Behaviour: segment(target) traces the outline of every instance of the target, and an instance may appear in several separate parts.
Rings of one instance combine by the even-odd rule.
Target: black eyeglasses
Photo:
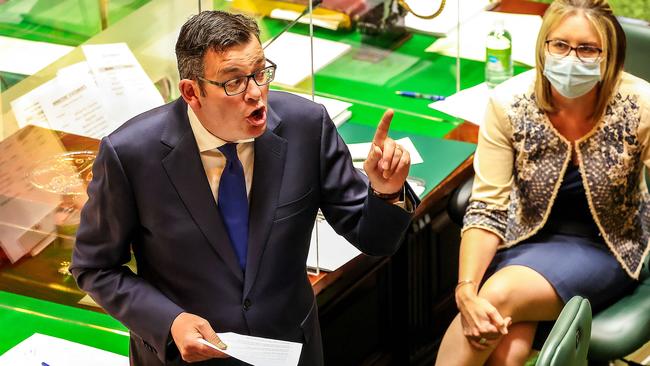
[[[207,79],[203,77],[199,76],[198,79],[223,88],[227,95],[232,96],[240,94],[246,91],[250,79],[252,78],[258,86],[263,86],[272,82],[274,78],[277,65],[269,59],[265,60],[272,65],[267,66],[248,75],[242,76],[228,80],[223,83]]]
[[[575,49],[577,58],[581,61],[586,63],[590,63],[598,61],[602,52],[602,49],[589,45],[580,45],[573,47],[565,41],[559,40],[547,40],[546,42],[547,50],[551,55],[559,57],[565,57],[571,53]]]

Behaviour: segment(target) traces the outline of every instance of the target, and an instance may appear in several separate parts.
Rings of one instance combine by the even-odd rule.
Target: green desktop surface
[[[128,332],[126,328],[113,318],[105,314],[63,305],[33,298],[0,291],[0,346],[0,355],[5,352],[33,334],[40,333],[72,341],[123,355],[128,355]]]

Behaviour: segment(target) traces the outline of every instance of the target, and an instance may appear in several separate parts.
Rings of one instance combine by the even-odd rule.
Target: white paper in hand
[[[227,350],[222,350],[218,348],[204,339],[198,339],[199,342],[222,352],[230,356],[255,366],[295,366],[298,364],[302,348],[302,343],[291,342],[259,337],[249,336],[229,332],[227,333],[218,333],[219,338],[227,345]]]

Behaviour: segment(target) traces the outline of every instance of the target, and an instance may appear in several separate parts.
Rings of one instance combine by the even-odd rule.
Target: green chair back
[[[648,63],[648,56],[650,53],[650,25],[644,22],[635,20],[627,20],[623,18],[619,18],[621,24],[626,35],[627,46],[626,51],[625,70],[630,73],[645,80],[650,82],[650,63]]]
[[[565,305],[543,346],[537,359],[536,366],[586,366],[590,339],[592,314],[589,301],[579,296],[575,296]]]

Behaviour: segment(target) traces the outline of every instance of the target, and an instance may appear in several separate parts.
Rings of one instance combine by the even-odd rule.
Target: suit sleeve
[[[369,194],[369,190],[367,177],[353,166],[351,157],[347,147],[338,133],[335,126],[323,107],[322,112],[322,125],[320,141],[320,207],[325,217],[335,231],[341,235],[363,252],[370,255],[391,255],[397,250],[405,232],[410,224],[411,214],[399,207]]]
[[[117,154],[110,140],[107,136],[102,141],[98,155],[93,166],[93,178],[88,188],[89,199],[83,209],[70,269],[79,286],[111,315],[124,324],[144,341],[147,348],[155,352],[164,364],[167,341],[172,321],[184,310],[171,301],[147,281],[130,270],[125,264],[131,259],[131,241],[139,225],[138,212],[128,179]]]

